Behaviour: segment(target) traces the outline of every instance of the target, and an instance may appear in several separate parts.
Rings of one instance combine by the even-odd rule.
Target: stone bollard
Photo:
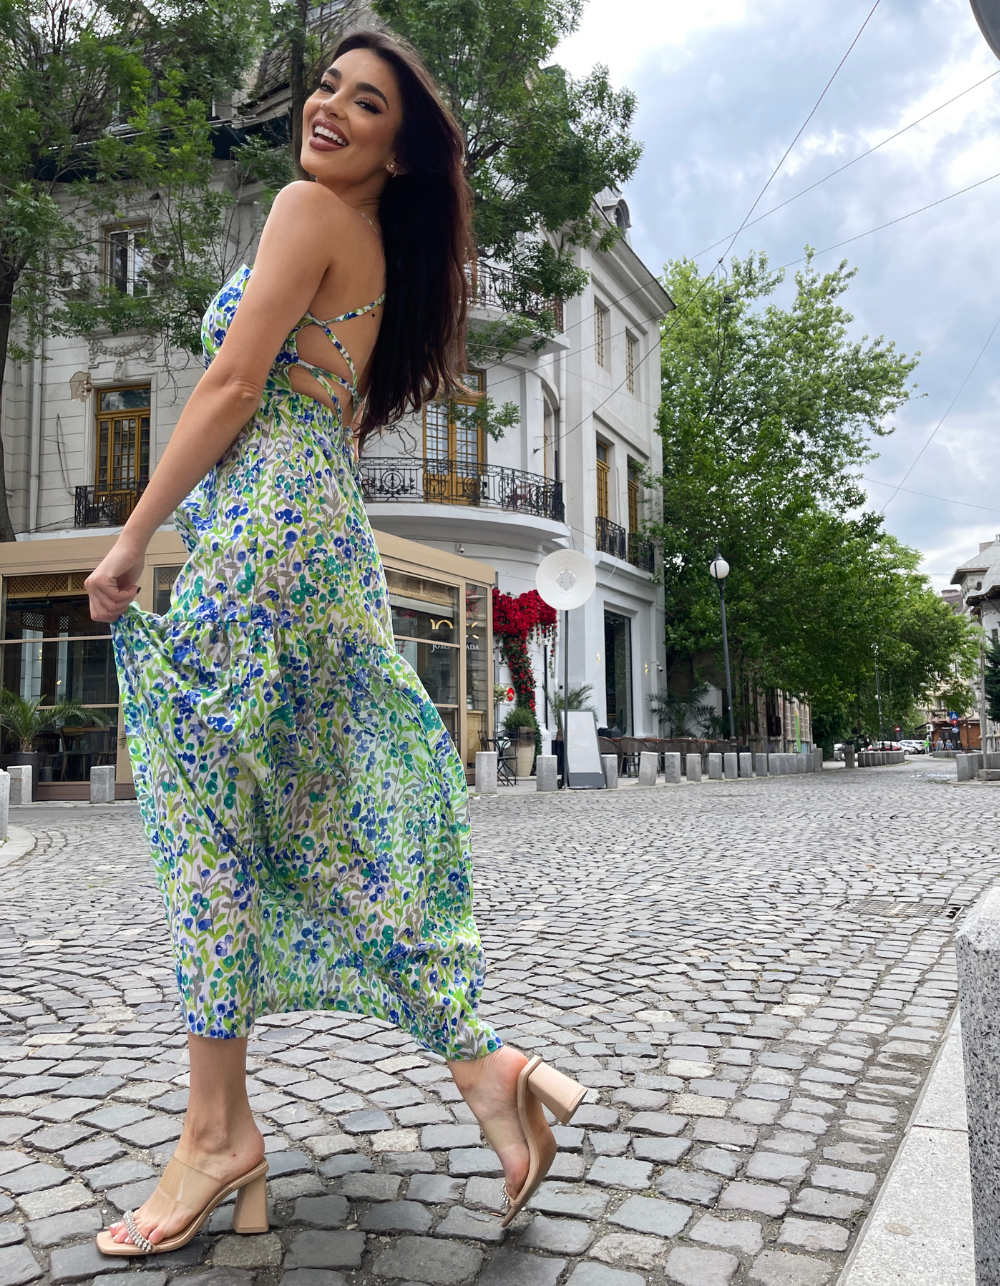
[[[476,752],[475,761],[475,783],[477,792],[481,794],[497,794],[497,752]]]
[[[664,766],[664,777],[667,784],[681,784],[681,756],[679,752],[667,752],[663,754]]]
[[[748,778],[753,776],[753,757],[752,753],[744,752],[739,753],[739,776],[742,778]]]
[[[852,769],[856,768],[856,755],[855,746],[846,743],[843,747],[845,769]]]
[[[813,763],[813,771],[819,773],[823,771],[823,751],[822,747],[817,747],[812,751]]]
[[[721,780],[723,773],[722,755],[719,753],[708,753],[708,776],[710,780]]]
[[[5,771],[0,771],[0,841],[6,841],[8,836],[10,780],[9,774]]]
[[[536,792],[553,792],[557,790],[558,780],[557,757],[553,755],[538,755],[535,760],[536,778]]]
[[[734,752],[726,752],[723,757],[725,779],[729,780],[738,778],[739,774],[738,767],[738,755]]]
[[[602,768],[604,776],[606,789],[618,789],[618,759],[615,753],[601,755]]]
[[[658,761],[659,755],[655,752],[644,751],[640,753],[639,762],[639,772],[638,785],[644,787],[651,787],[656,785],[657,779]]]
[[[702,762],[700,754],[690,753],[686,755],[686,765],[685,763],[686,776],[689,783],[700,783],[702,779]]]
[[[958,782],[968,781],[973,779],[977,770],[977,755],[961,753],[956,756],[957,778]]]
[[[1000,888],[994,888],[983,895],[971,912],[955,939],[968,1119],[968,1140],[971,1169],[976,1279],[978,1286],[996,1286],[1000,1281],[1000,1081],[1000,1061],[998,1057],[997,1003],[1000,996]]]
[[[796,753],[795,757],[797,761],[797,772],[804,774],[812,771],[811,755],[805,751],[801,751]]]
[[[27,804],[33,802],[33,768],[29,765],[12,766],[8,770],[10,781],[10,788],[9,801],[11,805]]]
[[[768,757],[766,753],[757,753],[754,755],[755,765],[755,772],[757,777],[768,777]]]
[[[114,803],[115,799],[116,771],[115,766],[96,766],[91,768],[90,781],[90,803],[95,804]]]
[[[774,752],[769,755],[769,768],[772,775],[777,776],[786,775],[787,771],[784,755],[780,752]]]

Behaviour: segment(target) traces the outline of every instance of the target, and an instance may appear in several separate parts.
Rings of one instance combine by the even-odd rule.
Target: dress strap
[[[325,328],[339,322],[343,322],[368,313],[384,303],[386,296],[385,291],[376,299],[362,307],[328,319],[319,319],[310,313],[306,314],[303,321],[310,321]]]

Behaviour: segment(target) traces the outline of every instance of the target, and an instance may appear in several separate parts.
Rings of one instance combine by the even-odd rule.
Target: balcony
[[[131,514],[144,488],[140,486],[111,490],[100,489],[93,485],[78,485],[75,491],[75,505],[74,524],[75,528],[122,526]]]
[[[631,564],[644,571],[652,573],[655,568],[653,544],[632,532],[628,532],[622,527],[606,518],[597,516],[596,537],[598,550]]]
[[[564,330],[563,301],[555,298],[546,299],[539,295],[532,295],[525,299],[514,289],[514,277],[508,270],[497,267],[482,259],[469,266],[470,304],[495,308],[508,312],[522,312],[533,318],[544,312],[554,313],[557,334]]]
[[[408,502],[488,508],[530,515],[558,522],[564,522],[564,508],[561,482],[530,473],[499,466],[444,459],[364,458],[359,463],[365,497],[368,503],[391,502]]]

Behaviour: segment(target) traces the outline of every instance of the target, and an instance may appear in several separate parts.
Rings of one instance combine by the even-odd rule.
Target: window
[[[635,371],[636,363],[637,341],[635,337],[627,333],[626,338],[626,387],[628,392],[634,395],[636,391]]]
[[[130,498],[126,517],[148,481],[150,456],[150,385],[99,390],[97,398],[96,440],[95,502],[125,492]]]
[[[595,301],[594,313],[595,359],[598,365],[608,369],[608,310]]]
[[[154,598],[153,612],[158,615],[164,615],[169,611],[173,586],[182,568],[180,565],[157,567],[155,571]]]
[[[141,296],[147,293],[147,265],[145,247],[148,225],[146,223],[105,229],[105,270],[109,283],[122,294]]]
[[[480,493],[479,475],[483,457],[482,433],[479,421],[479,398],[485,391],[485,375],[479,371],[463,374],[463,383],[471,391],[469,396],[431,402],[424,406],[424,454],[426,461],[425,492],[427,499],[450,503],[477,503]]]
[[[609,519],[609,470],[608,447],[603,443],[597,442],[597,471],[596,475],[597,487],[597,510],[598,518]]]
[[[628,529],[630,534],[639,532],[639,477],[638,466],[630,460],[628,466]]]
[[[0,658],[3,687],[46,708],[67,697],[93,709],[93,715],[86,715],[62,729],[41,734],[36,747],[42,756],[38,780],[42,782],[88,781],[91,766],[116,763],[118,693],[117,676],[109,626],[91,621],[87,595],[80,592],[86,573],[7,577],[4,581],[5,598]],[[66,591],[68,583],[79,592]]]

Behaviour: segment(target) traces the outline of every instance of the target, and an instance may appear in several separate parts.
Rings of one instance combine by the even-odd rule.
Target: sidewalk
[[[971,1192],[964,1076],[959,1016],[957,1010],[886,1179],[837,1286],[975,1286]]]

